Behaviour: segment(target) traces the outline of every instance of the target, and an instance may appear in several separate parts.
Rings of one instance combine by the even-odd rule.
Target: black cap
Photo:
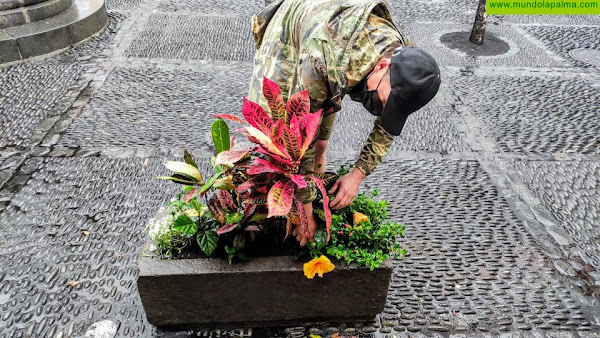
[[[381,114],[382,122],[384,129],[391,134],[395,136],[400,134],[409,115],[413,112],[419,109],[429,102],[436,94],[439,88],[441,82],[440,75],[440,70],[436,61],[431,55],[419,47],[413,46],[404,46],[394,50],[391,60],[390,71],[391,91]]]

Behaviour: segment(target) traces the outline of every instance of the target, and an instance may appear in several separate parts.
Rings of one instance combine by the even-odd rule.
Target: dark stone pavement
[[[600,59],[579,60],[576,55],[600,53],[600,16],[490,16],[488,30],[509,45],[509,51],[503,55],[475,57],[448,48],[439,40],[443,34],[469,31],[476,8],[475,0],[391,1],[389,5],[398,24],[415,42],[430,51],[441,64],[443,84],[438,96],[423,110],[412,115],[381,167],[364,182],[364,189],[378,188],[390,202],[392,218],[406,225],[407,258],[395,262],[386,308],[372,323],[325,323],[308,327],[178,332],[162,332],[148,324],[135,285],[138,258],[146,236],[142,233],[147,220],[177,189],[176,185],[151,179],[164,172],[162,161],[181,156],[184,146],[206,161],[211,152],[205,138],[214,113],[238,113],[252,67],[253,43],[249,29],[251,13],[263,7],[263,1],[203,0],[107,0],[110,21],[103,33],[61,54],[16,65],[0,66],[0,337],[92,337],[93,326],[103,326],[116,337],[304,337],[310,334],[372,337],[598,337],[600,329]],[[331,169],[354,159],[371,128],[372,117],[356,103],[346,100],[338,117],[328,153]]]

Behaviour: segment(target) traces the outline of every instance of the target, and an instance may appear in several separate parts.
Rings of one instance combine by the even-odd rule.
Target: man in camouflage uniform
[[[277,0],[253,17],[252,28],[256,45],[253,74],[250,83],[248,98],[266,107],[267,105],[261,92],[263,75],[277,83],[281,89],[285,101],[293,93],[309,89],[312,113],[323,108],[323,115],[317,140],[306,154],[302,163],[303,173],[325,171],[325,152],[335,117],[335,113],[341,109],[342,98],[348,93],[353,100],[361,101],[366,109],[377,117],[372,131],[362,150],[354,168],[338,180],[330,193],[338,192],[330,204],[333,209],[343,208],[353,201],[364,178],[374,171],[392,145],[393,137],[399,134],[408,115],[428,102],[435,94],[439,86],[439,69],[431,56],[417,47],[412,46],[393,23],[385,2],[365,0]],[[311,202],[316,196],[316,189],[306,188],[299,192],[309,219],[309,232],[294,231],[302,246],[312,237],[316,228]]]

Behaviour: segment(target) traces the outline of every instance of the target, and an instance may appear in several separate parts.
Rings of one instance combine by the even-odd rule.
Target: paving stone
[[[594,65],[580,61],[572,57],[568,52],[573,49],[581,48],[600,49],[600,27],[593,26],[583,27],[557,26],[548,26],[524,25],[521,28],[540,41],[548,48],[561,56],[574,66],[584,68],[591,67],[595,67]]]
[[[264,0],[255,0],[241,1],[243,2],[232,0],[207,0],[203,1],[191,0],[172,1],[168,0],[161,0],[157,9],[167,12],[193,12],[197,14],[216,16],[235,16],[240,15],[251,16],[257,11],[262,9],[266,6]]]
[[[419,161],[394,161],[384,161],[381,168],[365,181],[365,187],[379,189],[382,198],[389,199],[392,210],[390,217],[406,225],[407,241],[400,241],[409,249],[406,259],[397,262],[397,271],[391,280],[398,285],[392,289],[390,297],[398,296],[403,292],[420,295],[423,289],[421,279],[428,283],[432,272],[416,268],[420,265],[433,267],[432,271],[440,271],[440,266],[448,271],[443,278],[463,277],[465,282],[460,282],[459,293],[473,286],[465,281],[477,281],[480,270],[470,271],[463,268],[472,264],[485,267],[494,266],[500,271],[509,271],[506,293],[514,297],[510,298],[497,293],[486,291],[484,301],[475,296],[461,297],[456,293],[448,294],[447,301],[439,302],[434,299],[419,302],[418,313],[423,313],[430,304],[436,312],[430,314],[427,325],[440,326],[432,323],[436,321],[443,322],[449,310],[460,308],[470,308],[480,318],[479,323],[487,323],[483,330],[503,326],[515,331],[518,324],[505,315],[518,311],[516,305],[522,303],[514,300],[517,292],[526,294],[526,300],[535,300],[534,294],[542,301],[539,311],[546,313],[552,309],[547,305],[551,298],[566,307],[566,299],[576,301],[555,275],[551,262],[538,248],[532,236],[526,231],[476,162],[423,160]],[[401,312],[410,307],[408,300],[415,297],[400,296],[401,301],[395,305]],[[429,244],[433,241],[442,241],[444,247],[440,250],[432,250]],[[473,252],[472,263],[466,262]],[[527,279],[522,278],[521,272],[526,273]],[[537,324],[526,323],[535,329]],[[445,255],[451,251],[459,255]],[[479,247],[486,250],[473,250]],[[516,254],[517,260],[511,259]],[[504,322],[497,320],[504,317]],[[428,328],[419,326],[423,330]]]
[[[593,113],[600,109],[600,89],[592,87],[590,82],[578,79],[571,79],[555,76],[540,77],[526,76],[507,76],[492,77],[482,76],[456,76],[445,80],[451,82],[452,89],[460,100],[459,105],[463,105],[484,123],[487,135],[495,140],[500,150],[505,152],[550,153],[561,152],[591,154],[600,154],[600,145],[598,135],[600,135],[600,115]]]
[[[74,88],[82,71],[81,67],[75,64],[60,64],[53,62],[41,62],[35,63],[21,64],[2,69],[0,69],[0,112],[0,147],[28,145],[28,138],[33,134],[34,130],[41,121],[56,113],[54,108],[68,91]]]
[[[185,14],[168,14],[158,13],[151,16],[146,27],[132,43],[126,52],[127,57],[176,59],[252,61],[254,54],[254,40],[251,33],[251,22],[250,17],[243,16],[231,17],[216,17]]]
[[[558,161],[554,162],[544,161],[514,161],[513,165],[519,170],[530,191],[538,197],[558,222],[558,226],[572,238],[572,244],[567,248],[568,256],[564,259],[575,274],[584,280],[586,285],[590,287],[589,292],[599,292],[594,290],[600,282],[600,244],[597,240],[600,236],[600,230],[597,225],[600,224],[600,164],[596,162],[572,161]],[[554,318],[564,320],[569,318],[557,314]],[[574,246],[579,250],[574,250]]]
[[[418,23],[405,25],[405,30],[408,34],[414,43],[428,51],[431,55],[435,57],[439,64],[449,66],[464,66],[471,65],[475,66],[534,67],[559,67],[568,65],[564,60],[558,59],[547,54],[545,50],[537,46],[522,35],[512,27],[503,25],[499,26],[491,25],[487,25],[487,30],[495,36],[508,44],[510,48],[507,53],[496,56],[475,57],[469,56],[464,53],[448,48],[440,41],[441,36],[448,33],[463,31],[467,32],[471,31],[472,25],[463,25],[439,23]],[[470,43],[467,39],[464,43]]]
[[[81,77],[90,68],[78,62],[81,57],[88,56],[98,57],[105,54],[122,22],[125,16],[118,13],[109,13],[109,22],[106,29],[102,33],[62,54],[41,61],[11,66],[0,70],[0,127],[0,148],[10,146],[26,146],[31,145],[31,137],[38,128],[42,131],[47,130],[49,126],[43,122],[54,123],[57,115],[62,113],[70,103],[69,93],[76,91],[82,86]]]
[[[108,11],[123,10],[134,10],[138,9],[138,8],[143,1],[144,0],[106,0],[106,7]],[[108,13],[111,14],[111,12]]]
[[[397,158],[402,156],[402,151],[411,151],[456,152],[469,150],[468,146],[462,141],[461,136],[453,123],[459,118],[433,101],[425,107],[409,116],[401,135],[396,138],[392,147],[386,156],[390,158]],[[347,97],[343,101],[342,110],[337,113],[335,124],[328,147],[328,153],[330,157],[340,157],[341,154],[346,155],[358,156],[363,145],[373,128],[374,116],[364,109],[360,103],[352,101]]]
[[[247,63],[234,63],[228,66],[217,67],[209,66],[200,68],[196,71],[162,70],[151,68],[115,68],[105,82],[79,116],[65,132],[58,144],[65,146],[88,146],[94,148],[110,146],[123,147],[168,147],[180,149],[187,146],[191,149],[210,149],[202,136],[208,132],[213,121],[212,114],[227,113],[241,115],[242,96],[246,94],[251,68]]]
[[[104,318],[118,319],[121,323],[119,334],[126,337],[128,331],[137,336],[151,335],[153,330],[147,323],[135,288],[136,264],[140,248],[145,236],[143,230],[146,222],[160,205],[166,202],[174,191],[175,185],[152,179],[160,169],[160,161],[154,159],[145,168],[143,161],[59,158],[51,158],[46,161],[28,184],[13,200],[12,206],[0,216],[2,243],[0,247],[0,264],[4,267],[0,287],[10,300],[0,305],[0,313],[9,313],[7,320],[15,320],[14,324],[3,328],[3,333],[13,337],[25,332],[30,324],[35,323],[33,317],[19,317],[18,313],[29,315],[41,311],[45,319],[53,319],[54,323],[41,330],[39,336],[45,336],[53,328],[66,336],[71,324],[75,336],[82,336],[93,323]],[[81,230],[89,230],[90,236],[82,235]],[[35,283],[30,282],[31,276],[35,276]],[[71,287],[69,282],[77,282]]]
[[[508,24],[512,23],[523,24],[557,25],[600,25],[600,16],[596,15],[502,15],[493,15],[498,22]]]
[[[477,7],[477,1],[467,0],[447,0],[425,1],[396,0],[387,2],[396,24],[401,26],[408,23],[423,22],[449,22],[471,24],[474,20]],[[494,15],[487,18],[491,22],[495,21]]]

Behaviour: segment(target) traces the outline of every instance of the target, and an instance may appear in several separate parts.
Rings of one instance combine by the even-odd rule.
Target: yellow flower
[[[327,257],[322,255],[318,258],[316,258],[304,264],[303,270],[306,277],[310,279],[314,278],[315,274],[319,274],[319,277],[323,277],[323,274],[332,271],[335,267]]]
[[[357,225],[361,223],[361,222],[368,221],[368,216],[365,215],[359,212],[354,212],[353,217],[353,221],[355,225]]]

